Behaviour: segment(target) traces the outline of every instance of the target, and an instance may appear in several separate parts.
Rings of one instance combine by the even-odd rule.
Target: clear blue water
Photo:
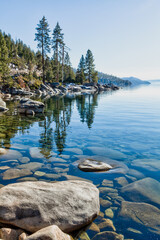
[[[0,139],[1,147],[12,150],[18,151],[24,157],[29,157],[30,162],[38,162],[42,163],[41,167],[32,168],[29,176],[5,178],[4,174],[8,169],[0,169],[0,183],[5,185],[19,181],[39,179],[46,181],[64,180],[69,179],[68,175],[76,176],[90,180],[99,187],[104,187],[103,180],[110,180],[112,184],[106,186],[110,188],[109,195],[101,191],[100,197],[111,202],[111,207],[105,207],[101,205],[101,215],[95,221],[96,224],[103,222],[105,217],[112,220],[118,234],[123,234],[125,239],[129,239],[140,240],[144,239],[149,240],[151,239],[156,240],[160,239],[160,227],[154,228],[146,226],[130,219],[126,221],[125,217],[121,218],[119,214],[122,199],[131,202],[135,201],[122,193],[121,189],[124,185],[133,183],[148,177],[160,182],[160,82],[152,82],[151,85],[125,89],[110,93],[104,93],[97,95],[73,96],[61,98],[55,97],[44,101],[46,108],[44,116],[28,117],[18,115],[16,111],[16,104],[12,102],[8,102],[9,112],[0,116]],[[75,162],[80,159],[87,157],[100,160],[114,164],[115,169],[104,173],[88,173],[80,171]],[[17,162],[8,162],[8,160],[16,160],[9,157],[1,155],[1,160],[0,167],[8,166],[11,169],[20,169],[22,164],[17,156]],[[158,202],[149,201],[145,199],[138,202],[148,203],[159,208],[160,204],[160,197]],[[30,153],[30,149],[34,147],[41,155],[38,158]],[[114,216],[107,216],[104,211],[108,208],[113,211]],[[91,240],[96,232],[89,230],[85,230]],[[117,178],[125,179],[125,183],[118,183]],[[62,162],[56,161],[53,157],[66,161]],[[113,196],[112,189],[116,190],[116,196]],[[53,174],[57,174],[56,178],[47,174]],[[102,228],[101,232],[109,230],[107,228]],[[77,239],[84,239],[80,237]]]

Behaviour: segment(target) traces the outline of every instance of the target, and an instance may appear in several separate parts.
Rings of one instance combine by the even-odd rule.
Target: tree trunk
[[[45,69],[44,62],[44,49],[43,36],[42,39],[42,69],[43,79],[43,83],[45,83],[45,77],[44,73]]]
[[[64,46],[63,44],[62,55],[62,82],[63,84],[64,76]]]

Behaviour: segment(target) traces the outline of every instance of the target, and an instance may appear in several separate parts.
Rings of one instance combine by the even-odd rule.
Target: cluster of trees
[[[73,70],[71,66],[70,58],[68,52],[69,48],[66,45],[64,41],[64,35],[60,26],[58,22],[53,30],[52,37],[51,39],[50,35],[50,31],[48,23],[44,15],[36,28],[35,39],[38,43],[37,46],[41,51],[42,57],[43,83],[47,80],[55,82],[74,82],[82,84],[86,82],[97,82],[98,78],[97,77],[97,73],[95,70],[94,60],[92,52],[88,49],[85,59],[82,54],[76,73],[76,77]],[[53,56],[49,63],[47,53],[51,53],[51,49],[53,49]],[[48,64],[45,63],[48,62]]]
[[[31,47],[29,47],[20,40],[19,39],[15,41],[12,39],[10,34],[7,35],[4,31],[3,34],[0,30],[0,81],[6,84],[14,81],[13,80],[13,79],[10,72],[11,68],[20,69],[18,70],[23,69],[27,67],[29,71],[28,77],[32,78],[33,76],[34,70],[33,70],[35,65],[39,66],[40,68],[42,67],[38,65],[40,64],[41,66],[41,60],[40,62],[41,57],[41,53],[39,51],[36,53],[29,48]]]
[[[76,82],[82,84],[86,83],[87,82],[91,83],[92,82],[97,82],[98,80],[98,73],[99,72],[95,71],[94,58],[92,53],[91,50],[88,49],[85,59],[83,55],[82,54],[76,73]]]
[[[37,41],[38,42],[37,47],[40,49],[42,58],[41,57],[42,70],[42,74],[43,82],[67,82],[74,81],[75,77],[75,75],[73,69],[72,69],[69,55],[67,51],[69,49],[64,42],[64,35],[60,26],[58,22],[57,23],[54,29],[53,28],[52,39],[50,36],[50,31],[48,23],[45,17],[43,15],[43,17],[37,25],[35,36],[35,41]],[[53,49],[53,55],[51,59],[46,55],[51,52],[51,49]]]
[[[3,80],[4,82],[4,80],[8,74],[9,69],[8,66],[8,50],[7,48],[5,39],[1,31],[0,34],[0,80],[4,79]]]
[[[70,50],[66,45],[64,41],[64,35],[60,26],[58,22],[53,30],[51,37],[48,22],[44,16],[39,22],[36,27],[35,40],[37,43],[38,50],[36,53],[20,40],[14,41],[9,34],[0,31],[0,82],[4,84],[13,83],[14,80],[12,72],[13,68],[17,70],[17,74],[23,75],[23,80],[27,82],[28,81],[36,79],[45,82],[60,82],[64,83],[71,82],[82,84],[86,82],[97,82],[97,72],[95,71],[94,58],[92,52],[88,49],[85,59],[82,54],[80,61],[78,66],[77,71],[73,70],[70,59],[68,51]],[[23,72],[18,70],[28,69]],[[53,52],[52,57],[51,54],[51,49]]]

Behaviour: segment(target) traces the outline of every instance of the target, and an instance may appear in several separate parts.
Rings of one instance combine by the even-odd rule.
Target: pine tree
[[[64,67],[65,65],[64,70],[64,78],[65,80],[69,78],[69,76],[71,65],[70,58],[68,52],[67,52],[65,57],[64,60]]]
[[[86,73],[87,79],[89,82],[89,83],[93,82],[97,82],[98,78],[97,77],[97,72],[95,71],[94,58],[92,53],[91,50],[88,49],[87,52],[85,59],[86,69]]]
[[[50,57],[47,57],[45,62],[45,66],[46,72],[45,73],[46,77],[46,81],[48,82],[52,82],[53,78],[53,71],[51,61],[49,58]]]
[[[68,52],[67,52],[65,56],[64,63],[64,81],[67,82],[74,82],[75,80],[75,74],[72,68],[71,62],[70,59]]]
[[[0,31],[0,77],[2,78],[3,82],[4,82],[6,78],[7,78],[9,74],[8,59],[8,48],[6,46],[6,42],[4,38],[2,33]]]
[[[43,17],[40,21],[38,25],[37,23],[37,29],[36,27],[37,33],[35,33],[35,41],[38,41],[37,47],[40,49],[41,49],[42,57],[42,61],[43,77],[43,82],[45,82],[45,60],[46,54],[50,52],[50,38],[49,33],[50,31],[49,26],[45,17],[44,15]]]
[[[82,55],[77,69],[76,74],[76,82],[79,83],[84,84],[85,80],[86,82],[85,71],[85,60],[83,55]]]
[[[62,58],[63,60],[63,54],[64,50],[63,52],[64,44],[63,37],[64,33],[63,35],[62,30],[60,27],[59,23],[57,22],[56,26],[53,31],[53,32],[52,36],[53,34],[52,47],[54,52],[53,59],[54,61],[55,59],[56,67],[56,82],[59,82],[60,76],[59,78],[60,72],[60,63]]]

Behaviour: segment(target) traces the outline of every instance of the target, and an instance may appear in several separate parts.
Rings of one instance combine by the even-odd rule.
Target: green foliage
[[[35,41],[37,41],[38,42],[37,47],[42,50],[42,55],[44,55],[49,52],[50,52],[50,38],[49,33],[50,31],[49,26],[45,17],[44,15],[43,17],[37,25],[36,31],[38,31],[35,34]]]
[[[91,82],[97,82],[98,80],[97,76],[98,74],[95,70],[94,59],[93,55],[91,51],[91,50],[88,49],[86,55],[85,59],[86,71],[86,76],[88,81]]]
[[[35,34],[35,41],[39,42],[38,43],[37,46],[40,50],[41,48],[42,57],[42,61],[43,77],[43,82],[45,82],[45,60],[46,54],[50,52],[50,38],[49,33],[50,31],[49,26],[45,17],[43,15],[43,18],[42,18],[37,26],[36,30],[37,32]]]
[[[0,31],[0,74],[3,81],[4,83],[5,79],[6,81],[9,74],[8,59],[8,47],[7,49],[5,38],[4,38],[2,33]]]
[[[83,55],[82,55],[77,69],[76,74],[76,83],[80,84],[84,84],[86,82],[85,71],[85,60]]]
[[[60,27],[59,23],[57,22],[56,26],[53,31],[52,36],[53,36],[52,43],[52,47],[54,52],[53,56],[54,64],[54,73],[55,79],[53,79],[57,82],[58,82],[63,78],[59,76],[63,74],[64,73],[62,73],[63,69],[61,69],[62,71],[60,71],[60,67],[61,60],[63,61],[64,54],[63,53],[64,49],[64,45],[65,45],[63,40],[63,36],[64,34],[62,33],[62,29]]]
[[[75,82],[75,75],[71,66],[70,58],[68,53],[67,51],[64,61],[64,82],[68,83],[69,82]]]
[[[73,70],[68,52],[69,48],[65,45],[64,40],[64,35],[58,21],[55,27],[52,34],[52,42],[49,35],[50,31],[49,26],[44,15],[37,25],[35,36],[35,41],[37,41],[37,46],[39,50],[36,53],[33,51],[25,44],[19,39],[14,41],[8,33],[8,35],[0,31],[0,79],[1,83],[9,84],[9,86],[24,87],[38,88],[42,81],[51,83],[54,82],[58,82],[62,84],[70,82],[75,82],[79,84],[83,84],[86,82],[97,82],[98,78],[95,70],[93,54],[90,50],[87,51],[86,58],[82,55],[76,72],[76,76]],[[52,46],[53,52],[53,57],[50,59],[47,55],[50,51],[50,46]],[[19,83],[15,76],[20,76],[20,75],[24,77]],[[21,83],[24,81],[24,85]]]
[[[54,58],[58,61],[60,61],[61,60],[62,48],[64,44],[63,37],[64,33],[63,35],[62,30],[60,27],[59,23],[57,22],[56,26],[53,31],[52,35],[53,35],[52,43],[52,47],[54,52]]]

